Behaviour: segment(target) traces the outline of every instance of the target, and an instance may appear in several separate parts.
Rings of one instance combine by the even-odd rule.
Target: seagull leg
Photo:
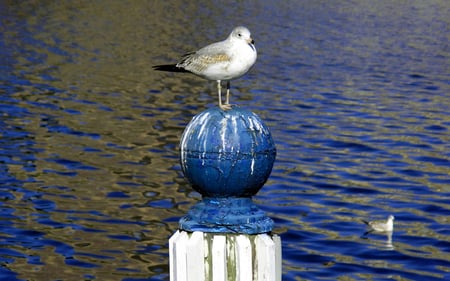
[[[225,111],[231,109],[231,105],[228,104],[228,94],[227,97],[227,102],[226,104],[222,104],[221,87],[221,80],[217,80],[217,85],[219,101],[219,107],[223,110]]]
[[[228,79],[226,86],[227,91],[226,96],[226,104],[229,104],[230,92],[230,82]]]
[[[219,107],[222,108],[222,104],[221,89],[221,80],[217,80],[217,87],[218,93],[219,103]]]

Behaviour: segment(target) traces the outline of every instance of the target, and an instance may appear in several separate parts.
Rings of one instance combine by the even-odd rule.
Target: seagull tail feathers
[[[364,220],[361,221],[367,225],[371,224],[367,221],[365,220]]]
[[[152,66],[154,70],[162,71],[173,72],[189,72],[182,68],[176,66],[178,65],[172,64],[170,65],[160,65]]]

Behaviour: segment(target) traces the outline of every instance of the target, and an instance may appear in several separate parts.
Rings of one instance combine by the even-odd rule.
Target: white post
[[[252,280],[253,276],[252,267],[253,269],[252,251],[252,247],[251,243],[249,239],[247,239],[246,235],[240,235],[236,237],[236,260],[237,268],[236,281]]]
[[[169,240],[169,248],[170,278],[174,280],[183,281],[181,280],[186,280],[187,274],[186,258],[187,254],[185,245],[188,238],[187,232],[181,232],[177,231]]]
[[[212,256],[212,281],[227,281],[227,243],[225,235],[214,235],[212,238],[212,253],[211,251]]]
[[[195,232],[191,234],[190,238],[187,243],[186,259],[187,263],[187,280],[191,280],[206,281],[204,273],[205,271],[205,262],[204,264],[205,257],[205,253],[203,236],[203,232]],[[199,253],[191,256],[188,253]]]
[[[217,281],[281,281],[281,241],[279,235],[259,234],[255,235],[239,234],[223,234],[196,232],[190,233],[183,231],[178,231],[169,239],[170,263],[170,281],[204,281],[208,280]]]

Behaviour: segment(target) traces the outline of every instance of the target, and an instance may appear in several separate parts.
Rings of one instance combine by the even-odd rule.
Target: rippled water
[[[0,242],[0,280],[168,280],[168,238],[177,229],[178,221],[199,198],[183,178],[178,162],[179,140],[184,128],[194,115],[216,104],[215,85],[193,76],[158,73],[151,70],[150,65],[171,62],[181,54],[226,36],[235,25],[247,25],[252,32],[259,54],[258,62],[248,75],[232,83],[232,102],[256,112],[271,129],[278,153],[272,175],[255,200],[275,221],[283,243],[283,280],[429,280],[450,279],[450,134],[449,1],[250,1],[225,5],[219,1],[192,2],[96,1],[30,1],[0,1]],[[385,219],[390,213],[396,216],[393,237],[380,234],[363,235],[366,229],[361,219]]]

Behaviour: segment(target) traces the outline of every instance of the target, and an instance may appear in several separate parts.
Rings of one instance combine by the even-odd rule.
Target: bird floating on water
[[[370,229],[368,232],[376,231],[377,232],[392,232],[394,227],[394,223],[393,223],[395,218],[393,215],[389,215],[387,219],[388,220],[374,221],[366,221],[364,220],[362,221],[370,227]]]
[[[213,80],[217,81],[217,86],[219,101],[219,107],[223,110],[228,110],[232,108],[229,102],[230,90],[230,80],[238,78],[248,72],[255,62],[257,57],[257,52],[250,31],[245,27],[237,26],[225,40],[208,45],[194,52],[189,53],[182,56],[180,61],[176,64],[164,65],[157,65],[152,67],[156,70],[174,72],[189,72],[208,80]],[[222,103],[221,88],[221,81],[226,81],[227,90],[225,104]]]

